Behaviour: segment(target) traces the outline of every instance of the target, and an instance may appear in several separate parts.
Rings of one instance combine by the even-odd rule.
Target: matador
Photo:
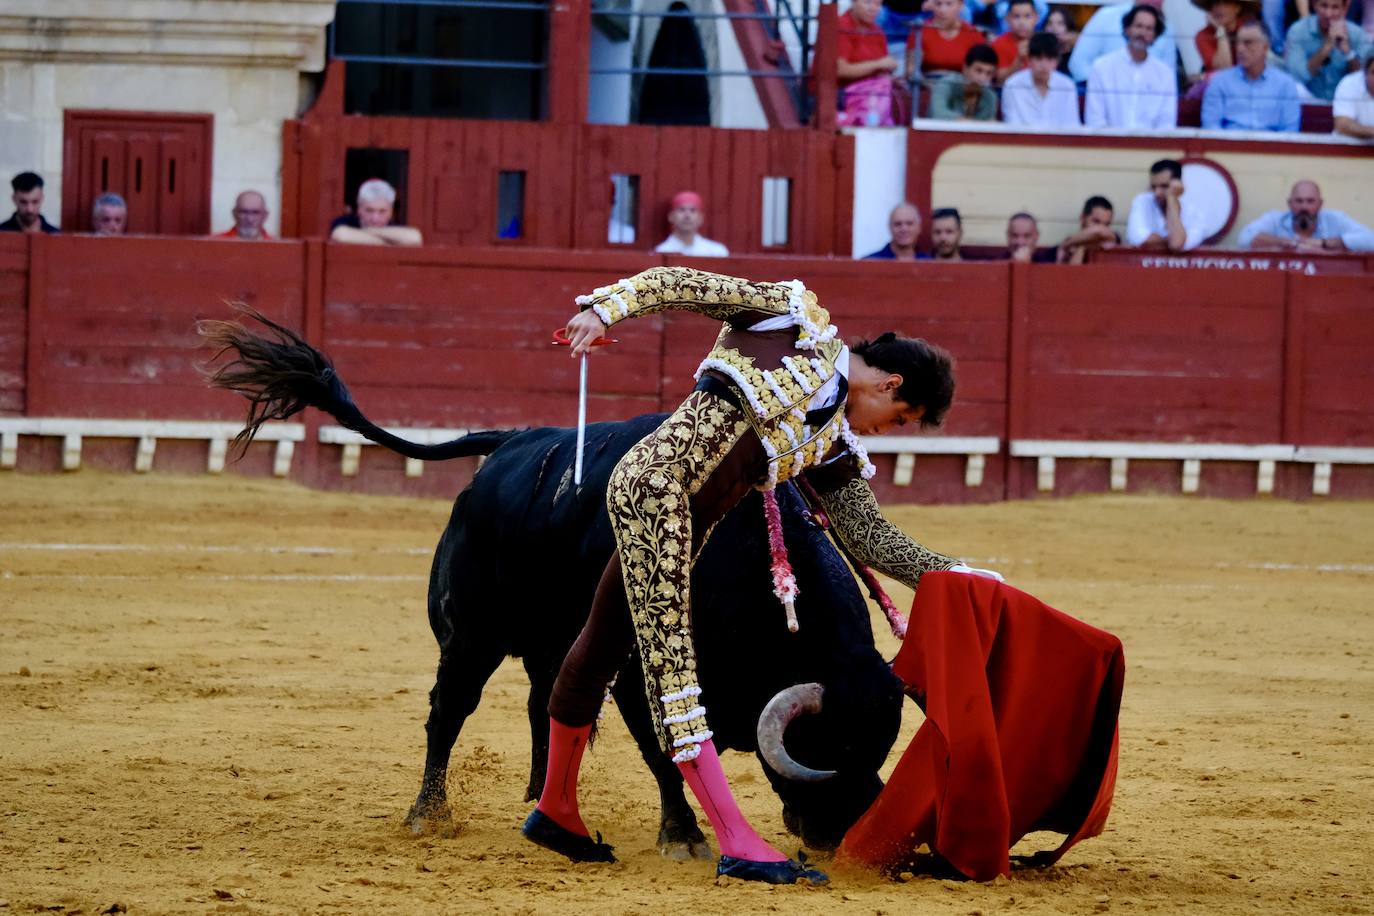
[[[611,845],[591,838],[578,810],[576,786],[581,757],[609,685],[633,644],[638,649],[661,748],[677,764],[713,828],[721,854],[717,874],[773,883],[823,882],[826,875],[779,852],[757,834],[738,808],[717,756],[697,682],[691,623],[690,568],[715,523],[752,488],[766,490],[804,473],[851,557],[915,589],[922,573],[938,569],[983,573],[925,548],[884,518],[867,481],[875,471],[859,439],[911,423],[933,428],[942,422],[953,400],[954,378],[949,353],[923,340],[889,333],[847,347],[815,295],[799,282],[757,282],[680,267],[658,267],[577,298],[581,309],[566,325],[574,356],[580,356],[610,327],[626,319],[671,309],[695,312],[725,322],[718,339],[697,373],[698,384],[676,411],[620,459],[608,482],[607,507],[618,547],[599,582],[587,622],[560,669],[549,703],[551,748],[543,794],[524,826],[525,837],[578,861],[614,861]]]

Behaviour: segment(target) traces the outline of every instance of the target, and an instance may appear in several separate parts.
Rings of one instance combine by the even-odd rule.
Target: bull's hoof
[[[612,851],[613,847],[601,841],[601,836],[598,832],[596,840],[566,829],[536,808],[526,820],[522,828],[522,834],[531,841],[540,846],[563,855],[573,861],[613,863],[617,861]]]
[[[406,817],[405,826],[413,836],[429,835],[450,836],[456,833],[457,828],[453,820],[451,811],[446,803],[441,802],[436,804],[423,804],[418,803],[411,808]]]
[[[659,849],[662,856],[667,859],[676,861],[707,860],[714,858],[716,854],[708,841],[702,839],[697,841],[681,840],[660,842]]]

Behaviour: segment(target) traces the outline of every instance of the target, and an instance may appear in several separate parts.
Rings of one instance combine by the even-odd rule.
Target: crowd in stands
[[[395,219],[396,189],[383,179],[370,179],[359,185],[353,210],[335,219],[330,226],[329,240],[347,244],[409,246],[423,245],[423,236],[417,228],[398,224]],[[656,246],[654,251],[700,257],[729,257],[728,247],[701,234],[706,212],[702,197],[692,190],[683,190],[671,198],[667,220],[671,230],[667,238]],[[0,231],[58,233],[60,229],[43,217],[44,181],[36,172],[22,172],[11,180],[14,214],[0,225]],[[237,195],[232,211],[233,225],[215,237],[244,240],[268,240],[272,237],[263,226],[269,212],[264,194],[250,189]],[[123,236],[128,228],[128,205],[121,195],[107,191],[94,199],[90,232],[99,236]]]
[[[1149,168],[1148,187],[1131,201],[1124,237],[1113,229],[1115,209],[1108,198],[1095,194],[1084,201],[1078,229],[1052,248],[1041,247],[1038,221],[1033,214],[1021,210],[1008,217],[1005,246],[992,259],[1042,263],[1083,264],[1095,250],[1122,245],[1175,252],[1193,249],[1207,242],[1202,216],[1184,199],[1183,170],[1180,162],[1163,158]],[[1246,248],[1335,253],[1374,251],[1374,232],[1339,210],[1325,209],[1319,186],[1309,179],[1294,184],[1284,210],[1271,210],[1241,229],[1239,244]],[[959,261],[970,259],[963,248],[963,218],[956,207],[935,208],[930,214],[929,251],[919,248],[922,218],[916,205],[902,201],[889,214],[890,241],[865,259]],[[329,238],[337,242],[376,245],[418,245],[423,243],[419,230],[393,223],[395,188],[377,178],[363,183],[358,192],[356,212],[336,219]],[[701,195],[686,189],[673,196],[667,217],[672,232],[654,251],[702,257],[727,257],[727,247],[700,234],[706,210]],[[55,234],[60,230],[42,215],[44,180],[34,172],[23,172],[11,179],[14,214],[0,225],[0,231]],[[216,237],[260,241],[271,238],[262,225],[269,213],[264,196],[254,190],[238,194],[232,212],[234,225]],[[92,233],[99,236],[122,236],[127,228],[128,206],[117,193],[103,193],[93,202]]]
[[[395,189],[385,181],[373,178],[360,186],[355,210],[336,219],[331,226],[330,240],[353,244],[414,246],[424,243],[420,230],[394,223]],[[12,197],[15,213],[0,225],[0,232],[41,233],[56,234],[61,230],[42,215],[44,200],[44,180],[35,172],[22,172],[11,179]],[[265,196],[254,189],[238,194],[231,212],[233,226],[217,234],[217,238],[245,240],[271,240],[271,235],[263,226],[269,214]],[[97,196],[92,204],[91,233],[98,236],[122,236],[128,232],[128,204],[119,193],[105,192]]]
[[[1201,217],[1184,199],[1181,163],[1165,158],[1150,166],[1148,189],[1133,197],[1127,217],[1124,236],[1113,228],[1115,212],[1112,202],[1099,194],[1089,197],[1082,207],[1078,229],[1053,247],[1041,247],[1039,226],[1035,215],[1021,210],[1008,217],[1005,249],[972,253],[963,246],[962,216],[956,208],[935,208],[930,215],[929,250],[919,247],[922,219],[918,208],[910,202],[899,203],[889,214],[890,242],[864,259],[921,261],[1007,260],[1031,263],[1083,264],[1091,260],[1093,251],[1120,246],[1176,252],[1195,249],[1208,241]],[[1271,210],[1246,225],[1238,236],[1242,248],[1316,253],[1374,252],[1374,232],[1339,210],[1325,209],[1319,186],[1309,179],[1294,184],[1284,209]]]
[[[1194,34],[1178,34],[1164,13],[1164,0],[1134,0],[1103,5],[1077,30],[1069,8],[1052,7],[1043,0],[856,0],[839,19],[837,66],[841,125],[894,125],[915,117],[970,121],[997,121],[1038,129],[1079,128],[1155,131],[1193,125],[1220,130],[1295,132],[1301,127],[1303,104],[1331,103],[1334,132],[1357,139],[1374,139],[1374,38],[1374,13],[1365,18],[1366,0],[1298,0],[1291,23],[1280,0],[1192,0],[1206,15],[1206,24]],[[1180,43],[1186,43],[1196,66],[1185,65]]]

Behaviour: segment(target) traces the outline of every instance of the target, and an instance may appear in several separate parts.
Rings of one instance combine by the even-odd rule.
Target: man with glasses
[[[1209,81],[1204,97],[1201,122],[1204,128],[1297,132],[1300,126],[1301,104],[1296,83],[1285,71],[1267,64],[1270,42],[1266,26],[1261,21],[1251,21],[1238,29],[1235,41],[1237,65],[1215,73]]]

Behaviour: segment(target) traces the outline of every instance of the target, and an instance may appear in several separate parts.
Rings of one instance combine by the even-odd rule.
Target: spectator
[[[931,89],[927,116],[933,119],[995,121],[997,110],[997,98],[990,86],[996,74],[997,54],[985,43],[968,49],[962,74],[949,74],[938,80]]]
[[[1196,33],[1194,42],[1201,59],[1204,74],[1225,70],[1236,64],[1235,44],[1239,27],[1258,20],[1258,4],[1252,0],[1193,0],[1194,4],[1208,13],[1208,24]]]
[[[1366,58],[1362,72],[1348,74],[1337,86],[1333,103],[1334,131],[1338,133],[1359,139],[1374,139],[1374,52]]]
[[[1090,254],[1100,249],[1110,248],[1121,243],[1120,237],[1112,228],[1114,212],[1111,202],[1103,196],[1092,196],[1085,202],[1080,219],[1080,230],[1065,239],[1057,249],[1057,262],[1063,264],[1085,264]]]
[[[926,7],[933,17],[917,33],[913,32],[907,41],[905,73],[914,76],[918,71],[917,57],[919,52],[919,73],[960,72],[970,49],[984,43],[983,34],[960,18],[961,0],[928,0]]]
[[[1079,33],[1074,27],[1066,11],[1059,7],[1053,7],[1045,18],[1044,31],[1058,38],[1060,55],[1059,72],[1070,76],[1069,60],[1079,37]]]
[[[1075,128],[1081,126],[1076,87],[1069,77],[1058,71],[1060,60],[1060,42],[1050,33],[1039,32],[1029,41],[1029,67],[1011,75],[1002,90],[1002,116],[1005,123],[1036,128]]]
[[[1304,252],[1374,252],[1374,232],[1340,211],[1324,209],[1319,185],[1310,180],[1300,180],[1292,187],[1288,200],[1288,210],[1271,210],[1247,225],[1240,233],[1239,242],[1242,247],[1283,249]]]
[[[235,224],[227,230],[219,234],[219,238],[227,238],[245,240],[270,240],[271,237],[263,225],[269,213],[264,196],[258,192],[249,189],[238,194],[231,213]]]
[[[1288,31],[1285,46],[1285,62],[1289,73],[1319,99],[1333,100],[1337,84],[1349,73],[1359,69],[1360,62],[1371,53],[1371,39],[1364,30],[1346,18],[1350,0],[1312,0],[1313,14],[1297,20]]]
[[[1006,231],[1007,249],[1005,259],[1017,262],[1030,263],[1054,263],[1056,252],[1052,249],[1038,249],[1039,237],[1038,223],[1032,214],[1023,211],[1014,214],[1009,218]]]
[[[1156,34],[1148,46],[1150,55],[1169,70],[1171,74],[1176,71],[1178,58],[1175,37],[1162,14],[1163,0],[1140,0],[1136,3],[1124,2],[1101,7],[1086,24],[1076,42],[1069,60],[1070,74],[1078,84],[1089,81],[1093,66],[1098,59],[1123,48],[1127,43],[1124,31],[1140,6],[1148,6],[1158,13]]]
[[[1241,26],[1234,41],[1238,65],[1214,73],[1208,82],[1204,97],[1201,120],[1203,128],[1296,132],[1300,129],[1301,107],[1297,84],[1285,71],[1267,64],[1270,47],[1267,27],[1256,19]]]
[[[891,74],[897,69],[897,61],[888,53],[887,38],[876,22],[882,8],[880,0],[855,0],[850,9],[838,19],[837,64],[837,81],[841,92],[844,114],[840,123],[850,125],[893,126]]]
[[[930,230],[934,260],[950,262],[963,261],[960,247],[962,239],[962,223],[959,211],[955,208],[940,208],[932,213]]]
[[[92,231],[99,236],[115,236],[124,235],[126,231],[128,211],[126,202],[118,193],[106,192],[96,197],[92,209]]]
[[[53,234],[59,231],[57,227],[47,222],[41,214],[44,196],[44,182],[40,176],[32,172],[23,172],[16,175],[11,181],[13,202],[15,207],[15,212],[9,219],[0,224],[0,231]]]
[[[1149,179],[1151,189],[1134,197],[1128,217],[1126,240],[1129,245],[1147,248],[1162,248],[1172,252],[1193,249],[1205,240],[1202,224],[1202,214],[1183,200],[1182,165],[1175,160],[1166,159],[1155,162],[1151,167]]]
[[[993,13],[998,33],[1010,31],[1009,11],[1012,0],[996,0]],[[1033,0],[1035,11],[1035,21],[1037,25],[1050,14],[1049,0]]]
[[[699,257],[725,257],[730,254],[726,246],[700,235],[699,231],[704,222],[704,205],[701,197],[693,191],[681,191],[672,198],[667,219],[672,228],[671,234],[654,249],[660,253],[674,253]]]
[[[866,256],[864,260],[928,260],[930,256],[918,251],[916,245],[920,233],[921,221],[918,209],[911,202],[902,202],[893,208],[889,217],[890,241],[882,248]]]
[[[1129,10],[1121,19],[1126,45],[1099,57],[1092,65],[1087,88],[1084,122],[1089,128],[1114,127],[1135,130],[1155,130],[1175,128],[1177,117],[1177,80],[1174,69],[1149,55],[1165,28],[1163,14],[1154,6],[1142,3]]]
[[[904,44],[913,31],[919,29],[923,13],[924,0],[883,0],[878,18],[878,25],[883,30],[888,44]]]
[[[355,244],[405,246],[417,246],[423,244],[422,234],[413,227],[392,224],[396,191],[390,184],[380,179],[369,179],[359,187],[356,200],[356,212],[339,217],[332,224],[330,237],[332,241]]]
[[[1008,31],[995,40],[991,46],[997,55],[998,63],[997,77],[1000,84],[1014,73],[1026,68],[1029,63],[1029,44],[1039,18],[1033,0],[1010,0],[1007,15]]]

